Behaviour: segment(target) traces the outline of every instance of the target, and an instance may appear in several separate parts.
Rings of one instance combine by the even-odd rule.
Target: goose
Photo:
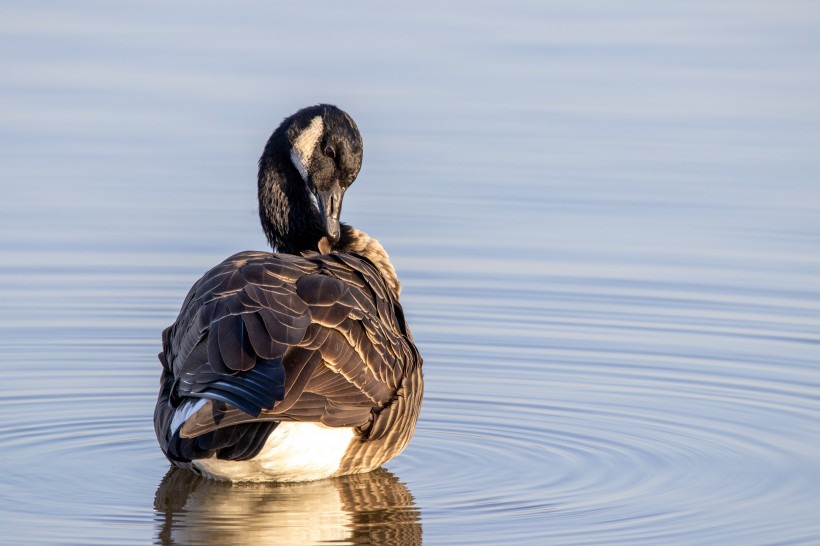
[[[244,251],[233,255],[203,275],[189,291],[175,322],[162,333],[160,389],[154,413],[154,427],[161,448],[171,464],[213,479],[228,481],[308,481],[372,471],[400,453],[411,440],[419,414],[423,391],[422,360],[406,322],[399,298],[401,286],[384,247],[376,239],[340,221],[343,196],[362,168],[362,139],[353,118],[334,105],[321,104],[304,108],[284,119],[268,140],[258,164],[259,217],[272,252]]]

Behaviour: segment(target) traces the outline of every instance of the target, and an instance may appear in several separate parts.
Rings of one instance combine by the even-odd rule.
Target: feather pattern
[[[422,360],[414,344],[399,299],[401,286],[383,245],[365,233],[338,221],[342,197],[361,167],[361,138],[351,118],[333,105],[308,107],[285,119],[269,140],[259,163],[259,210],[263,228],[276,253],[247,251],[233,255],[206,273],[188,292],[176,321],[162,333],[163,349],[159,356],[163,368],[154,419],[159,445],[173,464],[194,470],[207,468],[208,475],[220,476],[218,461],[225,461],[227,479],[257,479],[256,469],[276,480],[276,462],[265,457],[297,457],[285,462],[284,479],[308,479],[371,471],[399,453],[410,441],[420,409],[422,393]],[[327,451],[344,454],[334,464],[313,455],[323,438],[338,442]],[[253,464],[232,475],[230,470],[243,461]],[[300,458],[312,458],[303,465],[313,470],[300,475]],[[298,166],[292,162],[294,148],[298,150]]]
[[[253,444],[252,435],[272,432],[274,427],[248,428],[252,423],[290,421],[317,422],[330,427],[355,427],[359,434],[350,451],[352,459],[368,443],[380,441],[399,412],[404,411],[405,382],[420,374],[421,360],[403,320],[398,299],[377,270],[366,258],[339,254],[298,256],[257,252],[244,252],[234,255],[204,275],[192,288],[175,323],[164,332],[165,345],[159,359],[167,363],[155,423],[163,450],[176,462],[210,455],[235,460],[258,451],[259,445],[240,448],[238,443]],[[175,435],[165,435],[174,411],[173,399],[202,398],[209,400]],[[350,463],[358,472],[375,468],[399,452],[409,440],[409,434],[366,462]],[[407,425],[414,424],[418,413],[410,413]],[[414,390],[415,402],[420,403],[421,389]],[[231,437],[238,445],[231,447]]]

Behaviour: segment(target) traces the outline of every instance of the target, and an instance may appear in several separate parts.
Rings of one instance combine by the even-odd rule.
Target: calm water
[[[817,2],[752,2],[468,2],[384,7],[381,3],[293,5],[194,3],[33,2],[0,6],[0,408],[0,541],[12,544],[639,544],[820,544],[820,16]],[[405,286],[403,301],[425,361],[426,399],[418,430],[408,450],[377,473],[309,484],[233,486],[171,473],[154,440],[151,419],[159,372],[160,331],[173,320],[190,285],[208,268],[235,251],[265,246],[255,213],[255,163],[269,134],[283,116],[319,100],[337,103],[354,115],[365,138],[365,168],[345,201],[345,220],[379,238],[388,248]]]

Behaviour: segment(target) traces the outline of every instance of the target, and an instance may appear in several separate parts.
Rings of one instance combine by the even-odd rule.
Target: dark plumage
[[[400,285],[383,246],[366,234],[339,222],[343,195],[361,169],[362,141],[354,122],[347,114],[330,104],[308,107],[285,119],[269,139],[259,163],[258,192],[261,224],[275,253],[246,251],[236,254],[206,273],[191,289],[174,324],[163,332],[162,377],[154,418],[159,445],[172,463],[216,478],[235,480],[305,480],[372,470],[398,454],[411,439],[422,397],[421,359],[415,347],[399,302]]]

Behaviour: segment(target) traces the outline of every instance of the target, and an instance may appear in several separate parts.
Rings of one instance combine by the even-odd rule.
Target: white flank
[[[207,399],[199,398],[201,399],[190,400],[186,401],[183,405],[176,409],[170,425],[170,433],[172,434],[176,433],[183,424],[207,402]]]
[[[321,116],[317,116],[312,119],[310,123],[298,136],[293,142],[291,152],[291,159],[294,165],[297,169],[305,182],[308,182],[308,171],[313,153],[316,146],[323,133],[323,121]]]
[[[329,477],[338,471],[343,457],[354,437],[353,427],[329,427],[314,423],[282,422],[275,429],[266,442],[265,446],[257,456],[248,461],[227,461],[214,458],[194,460],[193,464],[207,476],[215,479],[234,481],[311,481]]]

